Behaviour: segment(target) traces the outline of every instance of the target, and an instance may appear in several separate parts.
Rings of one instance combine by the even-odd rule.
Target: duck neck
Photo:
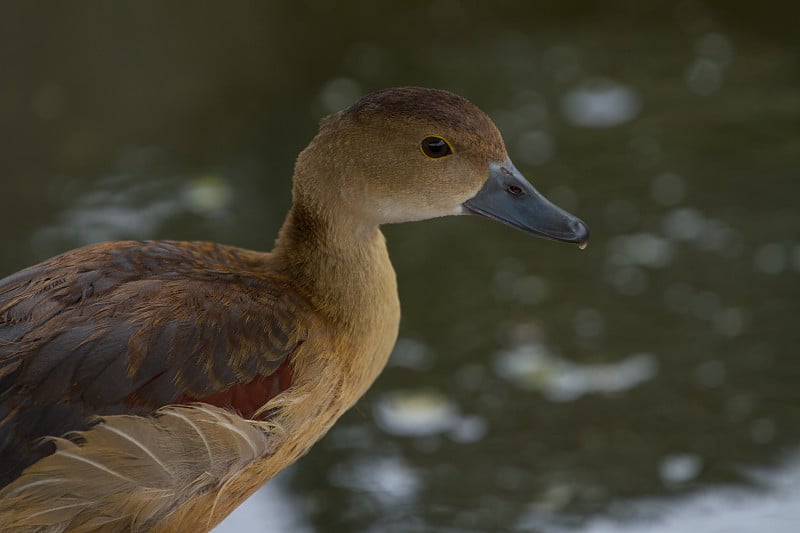
[[[307,205],[297,197],[282,227],[275,248],[276,255],[285,272],[323,313],[337,322],[357,326],[365,325],[364,314],[388,313],[389,318],[399,317],[396,277],[388,255],[384,236],[377,225],[369,223],[347,213],[321,209]]]

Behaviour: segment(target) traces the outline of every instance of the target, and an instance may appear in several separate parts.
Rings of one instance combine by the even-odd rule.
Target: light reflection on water
[[[283,472],[270,483],[259,490],[256,496],[247,501],[217,527],[212,530],[216,533],[241,533],[251,531],[258,531],[264,533],[314,533],[315,529],[306,516],[309,511],[308,506],[288,489],[287,484],[292,474],[291,469]]]
[[[120,164],[125,170],[101,180],[88,190],[67,179],[56,180],[50,192],[59,203],[64,191],[70,191],[69,203],[59,211],[53,222],[38,229],[31,238],[37,254],[45,257],[56,254],[65,247],[77,247],[102,241],[119,240],[160,234],[171,220],[192,215],[209,220],[229,216],[235,197],[231,184],[224,176],[209,173],[195,176],[163,176],[157,162],[157,150],[141,148],[127,148]]]
[[[800,461],[792,460],[782,465],[780,470],[751,472],[759,489],[745,489],[726,487],[707,489],[686,497],[644,500],[617,506],[611,511],[615,518],[604,517],[594,518],[579,526],[565,527],[556,523],[542,524],[538,517],[532,517],[532,522],[523,523],[520,529],[526,531],[532,528],[550,533],[677,533],[692,532],[715,533],[749,533],[761,531],[773,533],[794,533],[800,520]],[[697,465],[687,464],[681,467],[694,470]]]
[[[607,516],[583,520],[576,516],[571,519],[581,525],[564,525],[568,520],[556,515],[547,517],[560,506],[556,502],[569,498],[569,488],[553,488],[548,499],[555,508],[539,503],[527,516],[523,516],[512,529],[516,531],[551,533],[751,533],[761,531],[772,533],[795,533],[800,522],[800,462],[791,459],[774,471],[753,471],[749,474],[757,483],[758,489],[722,487],[706,489],[684,497],[662,498],[627,502],[613,506]],[[260,531],[264,533],[282,533],[286,532],[309,533],[317,531],[303,516],[304,506],[301,500],[287,489],[281,478],[259,491],[258,495],[244,504],[237,513],[215,528],[215,533],[239,533],[243,531]],[[398,505],[411,495],[417,482],[406,466],[390,460],[385,460],[366,467],[356,468],[348,472],[344,485],[384,499],[386,507]],[[702,465],[701,458],[691,455],[665,457],[661,467],[662,477],[674,484],[685,483],[695,476]],[[392,531],[421,531],[457,533],[469,533],[476,530],[452,528],[426,529],[408,522],[404,527],[394,523]],[[506,472],[508,476],[514,477],[514,472]]]
[[[495,372],[501,377],[526,390],[540,390],[547,400],[554,402],[567,402],[576,400],[587,394],[623,392],[654,378],[657,372],[657,358],[651,354],[635,354],[613,363],[595,364],[575,364],[556,355],[545,345],[529,344],[515,349],[497,354],[494,359]]]
[[[606,128],[621,125],[634,119],[639,112],[641,107],[640,99],[630,88],[613,81],[604,79],[586,81],[581,87],[570,90],[562,97],[561,108],[566,119],[573,125],[590,128]]]

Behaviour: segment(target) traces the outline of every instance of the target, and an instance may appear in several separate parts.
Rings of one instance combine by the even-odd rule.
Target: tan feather
[[[26,532],[95,531],[146,531],[161,521],[184,502],[224,484],[248,465],[272,452],[273,442],[268,424],[243,419],[222,409],[204,404],[170,406],[160,410],[153,418],[122,415],[103,417],[89,430],[53,440],[58,450],[26,470],[22,476],[0,491],[0,524],[13,531]]]

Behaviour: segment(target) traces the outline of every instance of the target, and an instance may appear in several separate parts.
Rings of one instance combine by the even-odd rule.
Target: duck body
[[[317,136],[298,158],[294,173],[293,204],[272,252],[265,253],[205,242],[135,241],[99,244],[71,251],[0,280],[0,523],[9,531],[208,531],[272,476],[304,454],[369,387],[386,364],[397,336],[400,314],[396,282],[380,224],[475,212],[538,235],[583,244],[589,236],[584,224],[541,198],[510,163],[500,136],[490,119],[462,97],[430,89],[402,88],[373,92],[348,109],[324,120]]]
[[[4,444],[0,458],[4,480],[17,479],[0,493],[0,523],[27,525],[31,509],[46,511],[45,522],[83,523],[106,530],[202,531],[212,527],[261,484],[308,450],[365,391],[385,365],[397,334],[399,315],[395,278],[382,236],[360,242],[360,258],[342,271],[353,276],[348,281],[339,277],[341,295],[328,288],[323,298],[314,294],[319,277],[305,281],[302,269],[317,270],[328,264],[345,265],[338,253],[315,245],[287,260],[281,255],[259,253],[211,243],[158,241],[107,243],[74,250],[8,278],[0,290],[10,312],[31,312],[17,328],[27,332],[50,331],[48,338],[28,335],[2,346],[3,378],[14,383],[3,394]],[[133,448],[137,461],[125,469],[101,458],[121,442],[92,441],[98,415],[105,418],[99,427],[111,427],[139,439],[142,422],[173,422],[142,444],[154,455]],[[188,421],[158,414],[159,407],[197,403],[211,405],[260,422],[263,433],[241,453],[238,432],[219,433],[215,417],[231,415],[190,407],[178,411],[200,429],[185,433]],[[86,444],[79,449],[65,440],[39,443],[40,438],[84,431]],[[76,485],[88,499],[87,506],[48,511],[74,504]],[[234,443],[224,440],[208,449],[209,432],[233,437]],[[184,482],[199,472],[216,472],[201,484]],[[98,467],[54,451],[75,450]],[[160,506],[153,506],[153,490],[169,494]],[[168,452],[182,439],[181,454],[170,461]],[[293,386],[291,403],[278,396]],[[157,463],[182,466],[165,473]],[[53,484],[59,478],[61,494]],[[346,306],[331,305],[345,299]]]

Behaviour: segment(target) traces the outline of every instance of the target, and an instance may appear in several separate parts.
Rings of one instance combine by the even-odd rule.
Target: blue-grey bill
[[[491,163],[488,180],[477,194],[463,204],[467,211],[490,218],[530,234],[549,239],[578,244],[579,248],[583,249],[588,245],[589,229],[583,221],[553,204],[542,195],[523,177],[510,160],[503,163]]]

